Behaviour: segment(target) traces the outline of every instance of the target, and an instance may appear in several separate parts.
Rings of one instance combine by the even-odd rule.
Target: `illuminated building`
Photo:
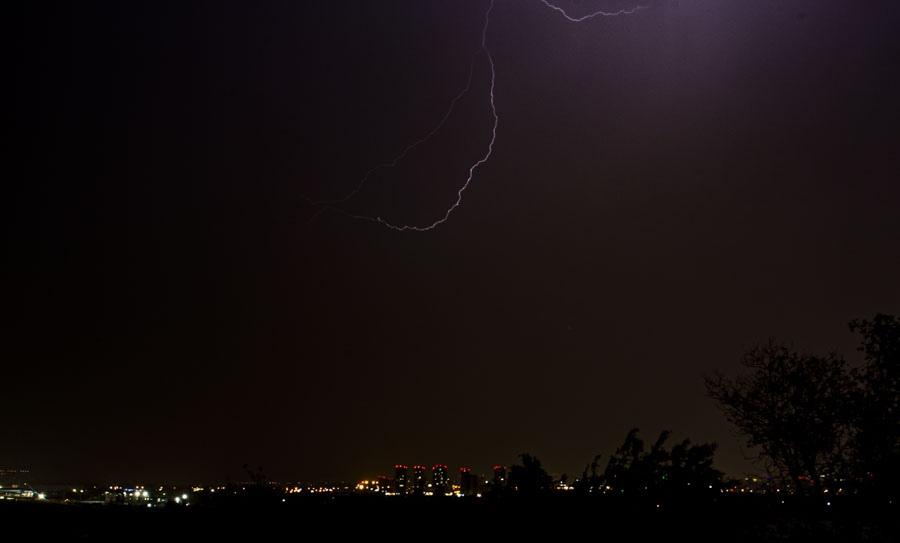
[[[467,496],[473,496],[478,494],[478,476],[472,473],[471,469],[467,467],[462,467],[460,470],[460,494]]]
[[[418,495],[423,495],[425,492],[427,483],[426,478],[426,467],[423,465],[413,465],[412,484],[412,493]]]
[[[408,479],[409,471],[407,466],[402,464],[398,464],[394,466],[394,492],[401,496],[410,492]]]
[[[496,490],[500,489],[505,488],[507,477],[507,472],[505,467],[501,465],[494,465],[493,468],[493,474],[492,487]]]
[[[432,488],[435,496],[443,496],[449,493],[451,489],[451,483],[447,466],[442,464],[437,464],[432,467]]]

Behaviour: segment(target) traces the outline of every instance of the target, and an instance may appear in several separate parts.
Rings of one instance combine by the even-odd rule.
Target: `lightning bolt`
[[[429,133],[405,147],[402,152],[391,161],[379,164],[369,170],[352,190],[345,197],[334,200],[313,200],[306,198],[307,202],[320,208],[314,215],[313,219],[327,209],[353,219],[377,223],[396,231],[426,232],[434,229],[448,220],[450,216],[462,203],[463,194],[471,184],[476,170],[491,158],[496,140],[499,121],[495,101],[496,72],[494,59],[487,45],[487,35],[495,0],[491,0],[485,15],[479,52],[486,56],[490,67],[489,102],[493,120],[490,140],[483,156],[470,166],[466,179],[457,192],[457,198],[446,210],[443,215],[429,224],[421,225],[401,224],[393,223],[379,216],[362,215],[350,213],[337,205],[348,201],[354,197],[376,171],[396,167],[412,150],[433,138],[445,124],[453,112],[458,102],[470,91],[475,64],[473,60],[466,86],[451,102],[449,107],[439,122]],[[569,22],[578,23],[598,17],[614,17],[632,15],[649,7],[640,5],[631,8],[610,12],[600,10],[578,17],[573,17],[564,9],[546,0],[538,0],[546,7],[558,13]]]
[[[627,9],[623,9],[613,12],[608,12],[600,10],[590,13],[580,17],[572,17],[562,8],[546,0],[540,0],[545,6],[559,13],[567,20],[574,23],[578,23],[597,17],[614,17],[626,15],[631,15],[648,8],[649,7],[640,5]]]
[[[395,157],[391,160],[377,165],[368,170],[358,183],[355,188],[345,196],[339,199],[311,201],[311,205],[337,204],[346,202],[353,198],[360,191],[371,176],[376,172],[383,169],[388,169],[396,167],[412,150],[425,143],[435,136],[444,126],[452,114],[458,102],[470,91],[475,67],[475,60],[473,59],[471,65],[467,82],[464,88],[454,97],[444,115],[431,131],[419,139],[409,144]]]

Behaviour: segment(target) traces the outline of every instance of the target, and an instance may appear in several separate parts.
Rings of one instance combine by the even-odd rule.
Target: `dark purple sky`
[[[535,0],[497,0],[486,41],[496,63],[497,142],[449,221],[430,233],[399,233],[329,211],[316,217],[304,198],[342,197],[370,169],[431,129],[466,82],[488,1],[403,1],[390,2],[23,2],[7,10],[15,143],[8,150],[4,314],[0,466],[30,467],[36,480],[114,479],[191,481],[239,476],[242,463],[261,464],[273,479],[350,479],[386,472],[394,462],[470,465],[479,471],[532,451],[554,472],[578,473],[597,451],[610,454],[634,425],[649,439],[665,427],[677,436],[720,443],[719,467],[736,475],[746,468],[733,432],[703,393],[702,373],[735,370],[744,347],[769,337],[794,340],[804,350],[855,352],[848,319],[900,310],[900,11],[892,1],[810,0],[655,1],[637,16],[570,23]],[[470,91],[441,132],[392,171],[373,176],[346,210],[402,222],[427,223],[441,216],[489,140],[488,64],[479,56]],[[630,6],[614,0],[559,1],[574,14]]]

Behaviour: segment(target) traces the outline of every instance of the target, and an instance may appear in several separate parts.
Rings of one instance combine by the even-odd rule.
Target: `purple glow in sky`
[[[429,231],[446,222],[455,209],[461,205],[463,194],[472,182],[476,169],[488,162],[492,155],[497,136],[497,130],[499,122],[495,101],[495,93],[496,71],[493,57],[487,45],[487,38],[491,20],[490,16],[494,6],[494,0],[490,0],[482,27],[480,49],[487,59],[490,67],[489,96],[490,109],[493,120],[490,139],[485,154],[469,167],[466,179],[458,190],[456,199],[447,209],[441,217],[426,225],[395,224],[384,217],[350,213],[335,205],[348,201],[356,195],[374,172],[386,168],[393,168],[415,148],[431,139],[445,124],[460,99],[467,94],[471,87],[474,62],[465,87],[451,102],[449,107],[439,123],[425,136],[409,144],[391,161],[377,165],[367,172],[353,190],[344,197],[336,200],[309,200],[310,204],[321,207],[313,219],[322,211],[326,209],[335,211],[350,218],[378,223],[392,230],[424,232]],[[598,17],[615,17],[635,14],[649,7],[641,5],[616,11],[597,10],[582,16],[574,17],[561,7],[546,0],[540,0],[541,3],[571,22],[578,23]]]

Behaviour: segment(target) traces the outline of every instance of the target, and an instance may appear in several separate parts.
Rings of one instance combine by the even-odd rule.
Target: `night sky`
[[[354,479],[388,472],[394,462],[468,465],[481,472],[531,451],[554,473],[576,475],[596,453],[610,454],[634,425],[650,440],[663,428],[696,441],[719,441],[718,467],[736,476],[748,467],[732,429],[703,393],[703,373],[736,370],[743,348],[773,336],[821,353],[835,348],[856,360],[848,319],[900,311],[900,15],[896,0],[661,0],[635,15],[571,23],[536,0],[496,0],[486,42],[495,62],[496,144],[447,222],[429,232],[398,232],[307,203],[345,196],[368,171],[432,129],[465,85],[473,60],[472,85],[440,132],[393,169],[378,171],[343,208],[346,212],[423,225],[442,216],[491,139],[490,66],[479,44],[489,0],[319,1],[295,2],[19,2],[4,8],[11,134],[5,163],[3,311],[0,466],[29,468],[35,481],[201,481],[240,477],[244,462],[279,480]],[[617,0],[559,1],[572,14],[632,7]]]

